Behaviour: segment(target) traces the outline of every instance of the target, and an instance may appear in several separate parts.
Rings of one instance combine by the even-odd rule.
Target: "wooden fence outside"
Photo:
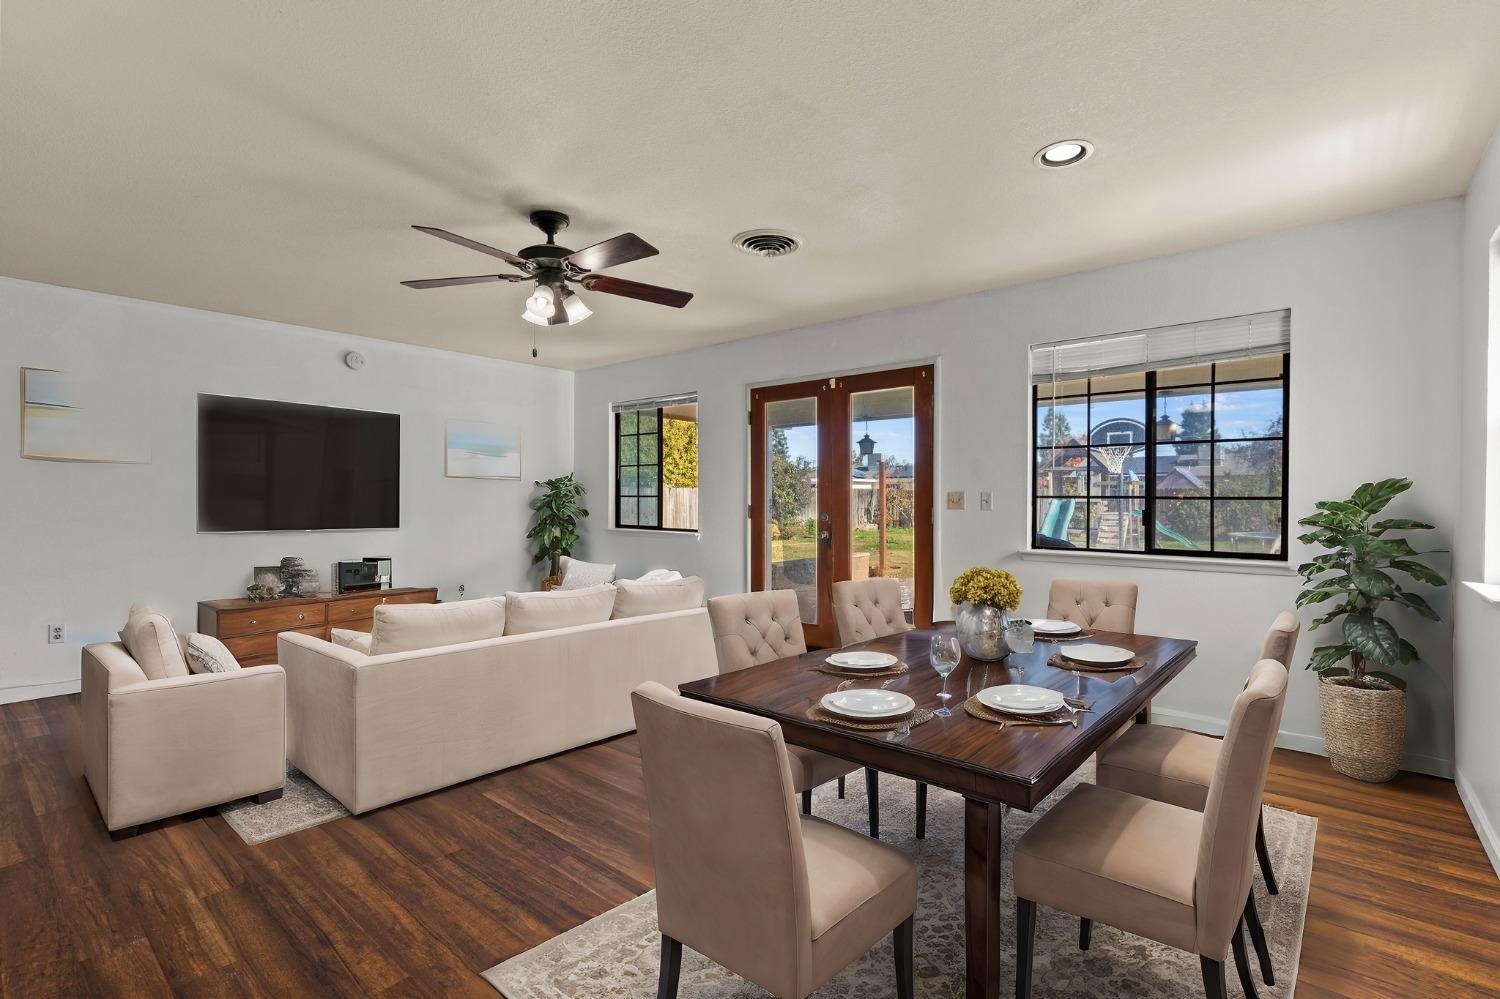
[[[698,488],[667,487],[663,496],[663,527],[670,528],[696,530],[698,526]]]

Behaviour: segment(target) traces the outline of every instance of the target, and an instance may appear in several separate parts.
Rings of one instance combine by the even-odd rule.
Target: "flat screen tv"
[[[198,395],[198,529],[200,533],[340,530],[396,528],[399,524],[400,415],[204,394]]]

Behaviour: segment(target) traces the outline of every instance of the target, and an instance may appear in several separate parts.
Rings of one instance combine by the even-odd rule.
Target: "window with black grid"
[[[614,525],[620,528],[668,531],[697,531],[697,397],[691,395],[618,404],[612,407],[614,442]]]

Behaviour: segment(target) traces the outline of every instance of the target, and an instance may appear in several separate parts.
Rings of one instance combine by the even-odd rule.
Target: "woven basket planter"
[[[1352,686],[1346,678],[1319,680],[1319,708],[1326,749],[1333,768],[1340,773],[1366,782],[1383,782],[1392,779],[1398,771],[1404,747],[1406,724],[1406,692],[1374,680],[1368,682],[1380,684],[1379,690]]]

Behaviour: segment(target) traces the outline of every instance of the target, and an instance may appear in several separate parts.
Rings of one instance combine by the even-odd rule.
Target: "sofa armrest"
[[[109,805],[109,729],[108,696],[111,690],[146,681],[146,675],[120,642],[86,645],[82,651],[80,708],[82,724],[82,748],[84,775],[98,803],[101,814],[107,816]]]
[[[100,808],[110,829],[118,829],[276,789],[284,784],[286,732],[286,681],[281,666],[269,665],[218,673],[197,674],[118,685],[106,691],[106,785]]]
[[[278,635],[278,657],[287,675],[288,760],[352,810],[355,799],[357,758],[354,739],[356,709],[355,689],[361,665],[374,660],[360,652],[306,635],[290,632]]]

